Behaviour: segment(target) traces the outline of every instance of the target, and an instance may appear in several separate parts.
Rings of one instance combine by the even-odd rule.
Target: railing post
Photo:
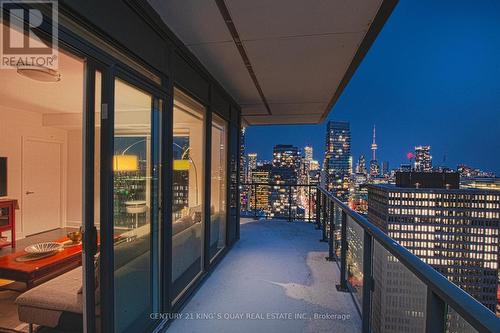
[[[366,231],[364,231],[363,254],[363,277],[362,300],[362,333],[370,333],[370,325],[371,303],[371,298],[373,287],[372,262],[372,236]]]
[[[346,261],[347,253],[347,245],[348,247],[347,238],[347,213],[343,210],[341,211],[342,217],[341,232],[341,252],[340,261],[341,259],[340,266],[340,284],[336,286],[338,291],[348,291],[347,281],[346,277],[347,265]]]
[[[256,190],[257,186],[258,185],[254,184],[254,194],[253,192],[254,200],[254,206],[253,204],[254,212],[254,219],[257,220],[257,192]]]
[[[293,186],[289,185],[288,196],[288,221],[291,222],[292,220],[292,187]]]
[[[327,220],[327,205],[331,204],[331,203],[330,199],[329,201],[326,195],[324,195],[324,202],[322,212],[322,237],[320,240],[320,242],[328,242],[326,230]]]
[[[334,241],[335,221],[334,222],[335,215],[334,217],[335,210],[335,206],[334,202],[330,202],[329,217],[329,235],[328,239],[329,249],[329,254],[326,258],[327,261],[333,261],[335,260],[334,251]]]
[[[441,333],[446,332],[446,327],[447,307],[444,301],[437,295],[428,287],[427,290],[426,316],[426,326],[425,333]]]
[[[308,194],[308,222],[312,221],[311,220],[311,187],[310,184],[307,188]]]
[[[321,219],[320,215],[321,209],[321,193],[318,187],[316,187],[316,225],[316,229],[319,230],[320,228]]]

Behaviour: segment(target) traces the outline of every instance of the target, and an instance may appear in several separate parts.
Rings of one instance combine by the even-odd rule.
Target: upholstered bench
[[[82,285],[82,268],[79,267],[23,293],[15,300],[18,307],[19,320],[30,324],[30,332],[32,329],[32,324],[54,328],[58,327],[62,314],[67,313],[81,315],[83,311],[82,294],[78,292]]]

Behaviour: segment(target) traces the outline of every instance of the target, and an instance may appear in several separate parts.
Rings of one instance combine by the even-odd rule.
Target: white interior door
[[[62,195],[61,191],[62,187],[62,150],[61,143],[32,139],[25,139],[23,147],[23,187],[22,214],[23,232],[25,236],[61,227],[62,201]]]

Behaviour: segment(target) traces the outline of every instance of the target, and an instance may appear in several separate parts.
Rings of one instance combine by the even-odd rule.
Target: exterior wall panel
[[[210,104],[209,94],[210,96],[210,82],[207,80],[180,55],[179,52],[174,52],[173,59],[172,70],[174,85],[179,86],[190,94],[197,98],[201,102],[206,105]]]
[[[73,0],[65,0],[60,2],[69,8],[90,23],[102,31],[114,40],[132,52],[152,67],[163,73],[168,73],[166,51],[167,45],[161,35],[156,31],[130,6],[125,1]]]
[[[226,100],[224,97],[222,92],[218,89],[213,89],[212,96],[212,107],[215,112],[227,120],[230,120],[230,101]]]

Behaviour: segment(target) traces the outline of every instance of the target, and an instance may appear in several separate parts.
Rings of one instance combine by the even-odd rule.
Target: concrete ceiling
[[[249,125],[317,123],[324,120],[396,4],[397,0],[247,0],[148,0],[166,24],[188,47],[242,107],[243,118]]]

